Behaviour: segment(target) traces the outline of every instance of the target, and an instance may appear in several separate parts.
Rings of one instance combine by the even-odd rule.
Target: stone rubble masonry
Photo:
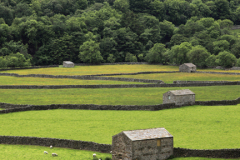
[[[174,157],[199,157],[216,158],[240,158],[240,149],[220,149],[208,150],[192,149],[178,148],[174,148]]]
[[[33,145],[44,146],[48,147],[51,145],[54,147],[58,147],[76,149],[94,151],[105,153],[110,153],[112,145],[108,144],[100,144],[93,142],[74,140],[61,139],[49,138],[28,137],[12,136],[0,136],[0,144],[17,145],[15,144],[22,145]],[[192,149],[178,148],[174,148],[173,155],[174,153],[174,157],[198,157],[219,158],[240,158],[240,149],[225,149],[205,150]]]
[[[48,146],[48,148],[51,144],[54,147],[58,147],[76,149],[87,150],[91,151],[95,151],[105,153],[110,153],[111,149],[111,145],[109,144],[100,144],[93,142],[84,141],[76,140],[59,139],[51,138],[46,138],[32,137],[28,137],[10,136],[0,136],[0,144],[9,144],[16,145],[14,144],[25,145],[29,145]]]
[[[200,71],[196,71],[191,73],[202,73],[215,74],[221,74],[234,75],[240,75],[240,73],[234,72],[210,72]]]
[[[22,105],[16,104],[0,103],[0,108],[4,108],[6,110],[0,110],[0,114],[25,111],[38,110],[60,109],[73,109],[92,110],[143,110],[156,111],[166,109],[179,108],[183,106],[179,105],[175,105],[175,103],[164,104],[154,105],[104,105],[84,104],[61,104],[41,105]],[[235,105],[240,104],[240,97],[234,100],[211,101],[195,101],[195,105],[207,105],[211,106],[220,105]]]
[[[174,82],[174,84],[132,84],[114,85],[0,85],[0,89],[55,89],[74,88],[141,88],[160,87],[184,87],[203,86],[214,86],[233,85],[240,85],[240,81],[237,81],[233,82],[208,82]]]

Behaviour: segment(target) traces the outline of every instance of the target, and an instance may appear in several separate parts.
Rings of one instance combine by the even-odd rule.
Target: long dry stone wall
[[[93,151],[101,152],[106,153],[110,153],[111,149],[111,145],[105,144],[101,144],[93,142],[83,141],[72,140],[62,139],[48,138],[30,137],[9,136],[0,136],[0,144],[12,144],[29,145],[48,146],[48,148],[51,144],[54,147],[59,147],[66,148],[77,149]]]
[[[140,79],[128,78],[112,77],[103,77],[91,75],[77,76],[58,75],[51,75],[37,74],[21,75],[13,73],[0,73],[0,76],[7,76],[24,77],[31,77],[48,78],[67,78],[74,79],[91,80],[106,80],[123,81],[135,82],[152,83],[157,83],[159,84],[164,83],[164,82],[160,80],[156,80]]]
[[[213,86],[232,85],[240,85],[240,81],[236,81],[234,82],[212,82],[208,83],[204,82],[194,82],[188,83],[183,82],[171,84],[131,84],[113,85],[0,85],[0,89],[56,89],[73,88],[94,88],[92,89],[101,88],[141,88],[160,87],[184,87],[203,86]]]
[[[192,149],[178,148],[174,148],[174,157],[200,157],[217,158],[240,158],[240,149],[226,149],[210,150],[206,150]]]
[[[240,73],[232,72],[210,72],[200,71],[196,71],[191,73],[203,73],[216,74],[221,74],[234,75],[240,75]]]
[[[175,105],[174,103],[165,104],[153,105],[104,105],[84,104],[61,104],[41,105],[20,105],[16,104],[0,103],[0,108],[4,108],[6,110],[0,110],[0,114],[25,111],[38,110],[60,109],[73,109],[92,110],[145,110],[156,111],[165,109],[169,109],[183,107],[179,105]],[[211,101],[196,101],[194,105],[207,105],[211,106],[222,105],[235,105],[240,104],[240,97],[234,100]]]
[[[44,146],[48,147],[51,145],[54,147],[58,147],[76,149],[94,151],[105,153],[110,153],[112,146],[113,145],[107,144],[101,144],[93,142],[74,140],[61,139],[49,138],[29,137],[11,136],[0,136],[0,144],[6,144],[17,145],[15,144],[22,145],[33,145]],[[240,149],[228,149],[208,150],[187,149],[183,148],[174,148],[174,157],[196,157],[227,158],[239,158],[240,156]]]

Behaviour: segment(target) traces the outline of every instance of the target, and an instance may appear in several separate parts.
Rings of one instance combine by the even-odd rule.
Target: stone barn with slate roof
[[[179,66],[179,71],[182,72],[189,72],[190,73],[196,71],[196,65],[195,65],[191,63],[185,63]]]
[[[164,160],[168,158],[172,155],[173,155],[173,136],[164,128],[152,128],[154,129],[134,130],[128,131],[124,131],[112,137],[112,159],[115,160]]]
[[[172,90],[167,92],[163,94],[163,104],[171,103],[175,103],[177,105],[193,105],[195,102],[195,93],[188,89],[183,89],[185,90]]]
[[[70,61],[63,61],[63,67],[70,68],[74,67],[74,63]]]

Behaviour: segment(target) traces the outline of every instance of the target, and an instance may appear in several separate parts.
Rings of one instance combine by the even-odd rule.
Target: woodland
[[[75,63],[89,63],[93,64],[123,62],[142,62],[168,64],[174,64],[178,65],[184,63],[191,62],[202,68],[206,67],[221,66],[225,67],[240,66],[240,39],[237,32],[233,32],[230,28],[234,25],[240,25],[240,0],[0,0],[0,68],[13,67],[19,67],[37,65],[57,65],[66,60],[72,61]]]

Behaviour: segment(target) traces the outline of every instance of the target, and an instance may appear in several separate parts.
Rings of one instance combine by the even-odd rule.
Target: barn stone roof
[[[188,89],[183,89],[185,90],[172,90],[168,92],[170,92],[174,95],[195,95],[195,93]]]
[[[124,134],[133,141],[143,140],[150,139],[156,139],[161,138],[174,137],[164,128],[155,128],[151,129],[137,130],[126,131],[123,131]]]
[[[64,61],[65,64],[73,64],[73,62],[69,61]]]
[[[189,67],[194,67],[196,66],[192,63],[185,63],[183,64]]]

